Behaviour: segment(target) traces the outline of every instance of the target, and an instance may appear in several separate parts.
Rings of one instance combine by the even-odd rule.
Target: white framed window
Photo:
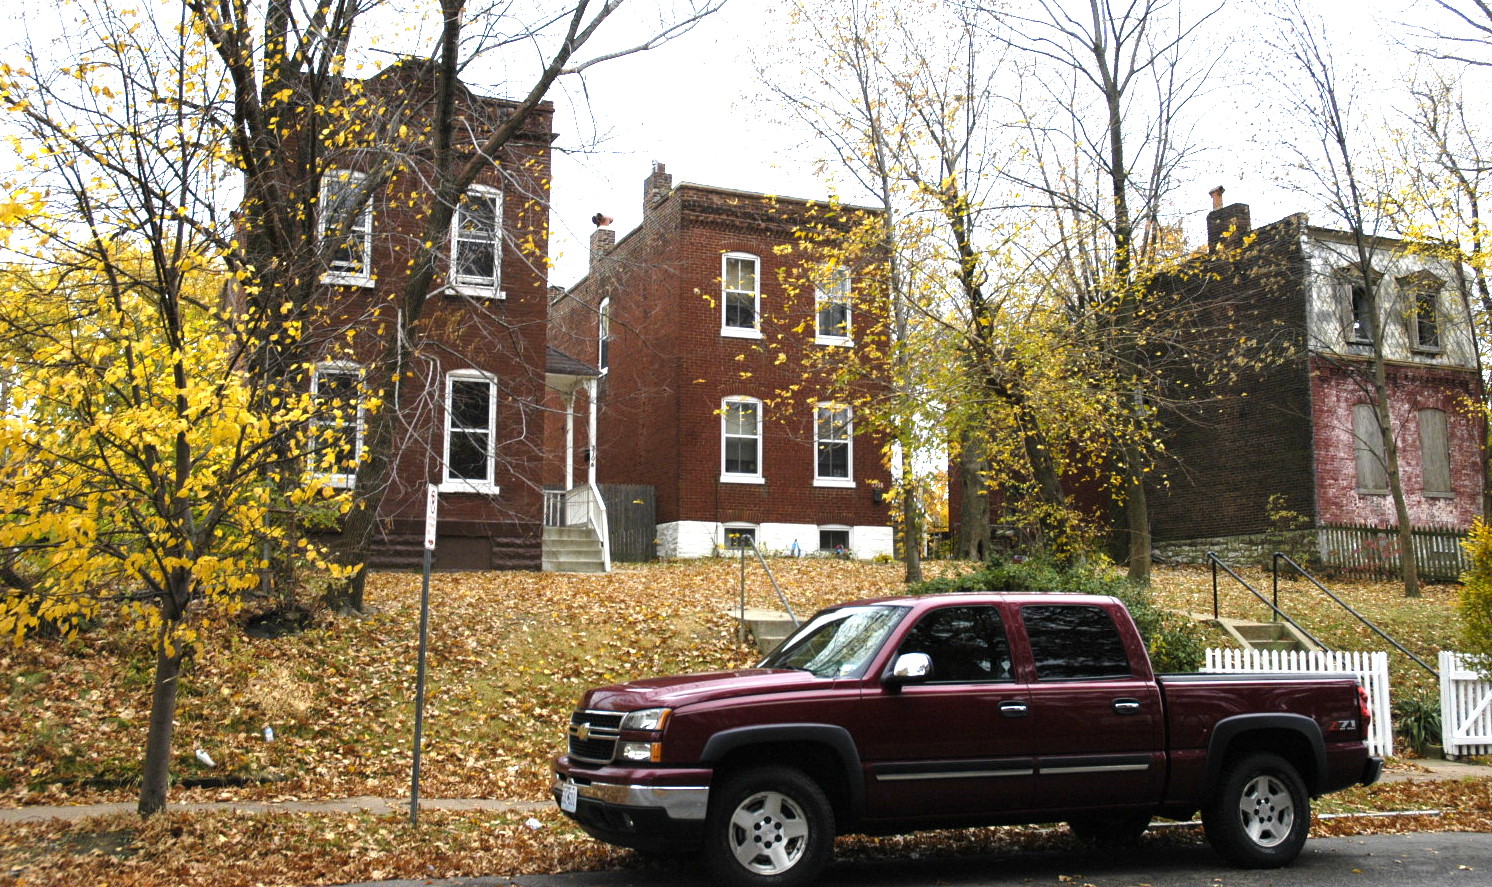
[[[852,344],[851,309],[852,278],[847,268],[837,267],[824,273],[821,280],[815,280],[815,340],[816,344],[845,346]]]
[[[479,371],[461,370],[448,373],[446,385],[446,426],[441,489],[445,491],[495,494],[499,492],[495,479],[496,459],[495,455],[498,388],[495,378]]]
[[[311,381],[311,393],[315,411],[311,423],[308,453],[312,473],[319,476],[330,486],[340,488],[353,488],[362,448],[364,419],[360,396],[362,369],[358,364],[346,361],[329,361],[315,365]]]
[[[321,238],[329,243],[326,269],[321,278],[322,283],[366,287],[372,287],[372,198],[363,194],[367,177],[363,173],[338,168],[324,173],[321,180],[318,225]]]
[[[761,338],[760,325],[760,259],[755,255],[733,252],[724,254],[722,261],[722,336]]]
[[[734,523],[722,525],[722,547],[727,550],[736,551],[754,546],[758,543],[757,534],[758,528],[751,524]]]
[[[762,402],[756,399],[747,397],[729,397],[724,400],[721,410],[722,444],[722,482],[747,483],[764,483],[762,468]]]
[[[463,295],[487,298],[505,298],[501,288],[501,196],[499,190],[486,186],[473,186],[462,198],[453,217],[451,239],[451,278],[453,289]]]
[[[1422,489],[1424,496],[1431,498],[1453,498],[1455,494],[1451,469],[1447,416],[1445,411],[1432,408],[1418,410],[1422,466]]]
[[[1357,492],[1365,494],[1384,494],[1389,493],[1382,432],[1378,422],[1376,406],[1368,403],[1358,403],[1353,406],[1353,434]]]
[[[816,408],[815,421],[815,486],[827,486],[848,487],[854,485],[852,474],[852,412],[849,406],[831,403],[819,403]]]
[[[598,310],[598,370],[605,375],[609,368],[609,355],[611,339],[611,301],[609,297],[601,301]]]

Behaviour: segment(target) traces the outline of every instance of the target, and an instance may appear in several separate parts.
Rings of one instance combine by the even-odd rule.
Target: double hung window
[[[311,389],[314,408],[310,431],[309,452],[312,472],[322,477],[329,486],[347,488],[353,487],[361,450],[363,419],[359,396],[361,369],[354,363],[337,361],[318,364],[313,371]]]
[[[459,492],[497,493],[495,469],[497,386],[495,379],[486,374],[473,371],[457,371],[448,374],[446,389],[446,430],[442,489]]]
[[[850,407],[831,403],[822,403],[817,406],[815,425],[815,486],[849,486],[853,484],[852,471],[852,416]]]
[[[754,398],[733,397],[726,399],[722,406],[722,482],[762,483],[762,403]]]
[[[319,203],[319,229],[322,239],[330,245],[325,272],[321,280],[326,283],[371,287],[372,217],[371,197],[364,193],[366,177],[363,173],[347,170],[329,170],[322,176]]]
[[[815,339],[818,344],[843,345],[851,344],[851,277],[847,269],[840,267],[827,272],[815,283],[816,333]]]
[[[756,256],[743,253],[728,253],[723,256],[722,275],[722,335],[753,338],[760,338],[760,262]]]
[[[477,185],[466,193],[459,204],[453,220],[451,255],[452,259],[452,279],[455,289],[464,295],[500,298],[501,224],[501,194],[495,189]]]

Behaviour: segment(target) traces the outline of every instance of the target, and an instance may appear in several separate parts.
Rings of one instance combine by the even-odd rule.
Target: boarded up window
[[[1378,423],[1375,407],[1371,404],[1360,403],[1353,406],[1353,430],[1358,492],[1381,493],[1387,492],[1387,478],[1384,456],[1383,438]]]
[[[1453,493],[1451,480],[1449,446],[1447,430],[1447,413],[1437,409],[1423,409],[1418,412],[1422,460],[1423,492],[1428,495],[1435,494],[1445,495]]]

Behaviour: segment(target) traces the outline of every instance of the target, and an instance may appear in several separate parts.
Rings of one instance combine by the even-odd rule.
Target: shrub
[[[1424,755],[1428,746],[1441,744],[1442,738],[1441,709],[1438,696],[1421,689],[1412,693],[1400,696],[1393,704],[1393,715],[1395,734],[1400,737],[1420,755]]]
[[[1472,666],[1485,677],[1492,677],[1492,529],[1479,517],[1474,523],[1463,545],[1471,562],[1471,567],[1462,577],[1463,584],[1458,598],[1463,649],[1472,658]]]
[[[1131,613],[1146,644],[1155,670],[1161,672],[1189,672],[1199,670],[1204,660],[1204,644],[1200,630],[1190,619],[1161,609],[1154,604],[1146,590],[1127,581],[1105,561],[1096,558],[1086,563],[1061,568],[1041,558],[1022,561],[992,560],[975,571],[954,577],[945,577],[911,585],[907,589],[909,594],[926,594],[977,591],[1035,591],[1111,595],[1120,599]]]

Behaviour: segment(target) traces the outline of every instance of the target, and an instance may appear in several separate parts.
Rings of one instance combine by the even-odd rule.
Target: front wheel
[[[763,767],[744,771],[727,779],[713,795],[707,822],[705,858],[711,868],[725,883],[742,887],[790,887],[811,882],[829,862],[834,834],[833,810],[819,785],[799,770],[781,767]]]
[[[1273,868],[1287,865],[1298,856],[1307,837],[1310,817],[1309,799],[1302,781],[1294,766],[1278,755],[1260,752],[1247,755],[1230,765],[1224,773],[1217,792],[1203,811],[1204,826],[1210,843],[1230,863],[1243,868]]]

